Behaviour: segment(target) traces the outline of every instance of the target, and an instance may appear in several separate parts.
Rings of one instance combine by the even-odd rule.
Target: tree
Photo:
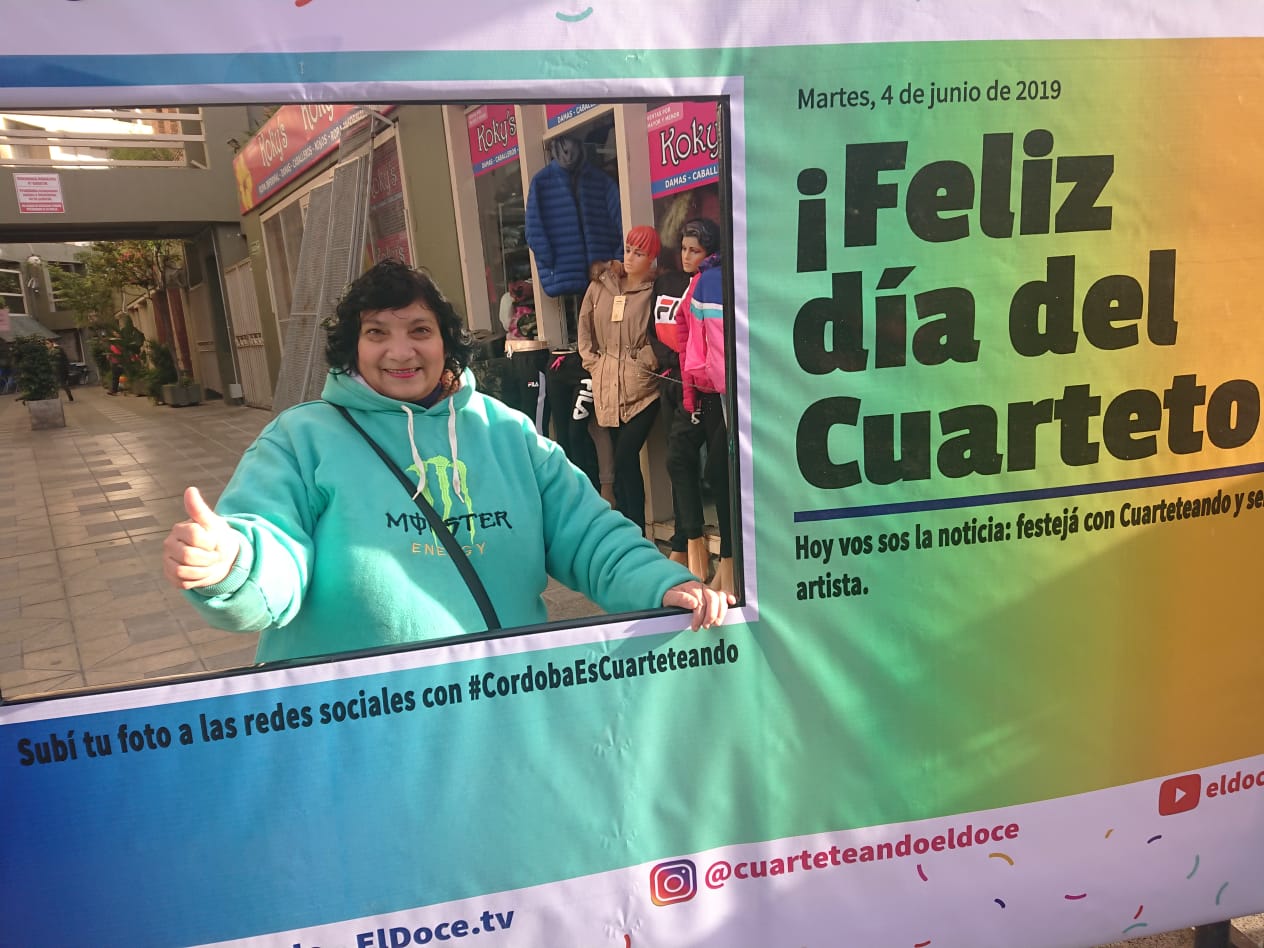
[[[113,273],[100,264],[93,250],[77,252],[76,259],[84,267],[81,272],[50,266],[49,272],[54,288],[60,300],[59,306],[73,310],[78,325],[98,335],[117,329],[117,313],[121,306],[121,290]]]
[[[144,350],[147,341],[144,335],[134,324],[130,316],[125,314],[122,318],[119,330],[113,342],[121,351],[119,358],[124,374],[130,379],[143,374],[147,368],[147,360]]]
[[[17,372],[17,383],[22,398],[26,401],[48,400],[58,398],[58,378],[53,354],[45,340],[36,336],[21,336],[15,339],[13,356]]]
[[[95,331],[98,337],[117,333],[120,327],[119,313],[123,307],[125,290],[131,288],[149,296],[155,307],[159,343],[173,346],[181,361],[181,369],[191,369],[191,356],[184,324],[173,321],[168,295],[167,274],[183,266],[183,247],[180,241],[147,240],[95,241],[90,249],[77,254],[76,258],[84,267],[82,273],[53,269],[53,281],[58,292],[76,312],[78,324]]]

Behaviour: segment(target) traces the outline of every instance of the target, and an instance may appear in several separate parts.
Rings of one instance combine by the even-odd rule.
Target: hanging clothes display
[[[552,160],[531,179],[526,206],[526,240],[534,256],[542,290],[551,297],[585,293],[590,281],[589,267],[592,263],[622,258],[622,229],[620,197],[617,184],[610,176],[584,159],[583,146],[576,138],[565,136],[551,142]]]
[[[506,403],[531,417],[538,433],[545,435],[549,429],[546,410],[547,387],[545,372],[550,360],[548,342],[539,338],[531,280],[518,280],[510,283],[501,304],[501,321],[506,331],[505,351],[509,361],[509,370],[502,396]]]

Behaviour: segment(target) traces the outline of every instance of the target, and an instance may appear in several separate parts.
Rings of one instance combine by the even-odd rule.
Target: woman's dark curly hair
[[[361,314],[367,311],[399,309],[418,301],[435,314],[444,346],[447,368],[459,375],[469,363],[473,350],[472,340],[461,318],[427,272],[413,268],[397,260],[388,258],[376,264],[350,284],[337,304],[334,316],[324,323],[327,331],[326,360],[334,373],[343,374],[357,369],[357,358]]]

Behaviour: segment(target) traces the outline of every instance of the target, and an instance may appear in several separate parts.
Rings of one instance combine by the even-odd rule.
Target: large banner
[[[427,51],[380,50],[383,34],[316,32],[209,42],[199,58],[122,54],[106,26],[95,52],[36,28],[36,12],[11,11],[40,44],[0,64],[0,105],[178,100],[482,101],[723,98],[732,175],[734,407],[744,601],[724,628],[696,634],[670,615],[0,707],[0,944],[406,948],[474,937],[487,946],[894,946],[1093,945],[1264,910],[1264,721],[1257,704],[1264,654],[1258,576],[1264,526],[1260,273],[1264,271],[1264,39],[1264,15],[1228,2],[1160,26],[1139,6],[1105,25],[1055,4],[964,4],[954,12],[860,4],[848,27],[812,7],[791,24],[754,2],[707,12],[691,45],[677,5],[638,3],[637,16],[667,20],[659,45],[638,46],[615,8],[486,3],[486,33],[387,2],[392,38],[423,36]],[[335,23],[343,5],[317,0],[266,14]]]

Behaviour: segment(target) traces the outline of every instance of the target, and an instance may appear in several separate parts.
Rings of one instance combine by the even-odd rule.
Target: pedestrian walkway
[[[240,455],[272,417],[268,412],[216,402],[182,408],[152,405],[147,399],[123,394],[112,397],[96,386],[76,387],[74,403],[64,403],[67,428],[32,432],[26,408],[13,396],[0,397],[0,591],[0,695],[11,699],[89,687],[115,686],[183,674],[213,672],[253,664],[256,636],[212,630],[161,575],[161,545],[172,523],[185,517],[182,495],[186,485],[196,485],[213,504],[229,478]],[[544,597],[554,621],[593,615],[601,611],[583,597],[552,582]],[[1192,930],[1154,935],[1126,943],[1137,948],[1187,948],[1196,944]],[[1264,916],[1235,922],[1235,946],[1264,945]]]
[[[26,408],[13,396],[0,398],[0,524],[0,692],[6,699],[86,687],[115,685],[183,673],[215,671],[252,663],[256,637],[212,630],[161,576],[161,544],[172,523],[184,517],[182,494],[186,484],[198,484],[209,499],[218,497],[242,451],[271,417],[268,413],[214,402],[180,409],[154,405],[148,399],[122,394],[111,398],[98,386],[81,386],[73,403],[63,401],[67,427],[32,432]]]

